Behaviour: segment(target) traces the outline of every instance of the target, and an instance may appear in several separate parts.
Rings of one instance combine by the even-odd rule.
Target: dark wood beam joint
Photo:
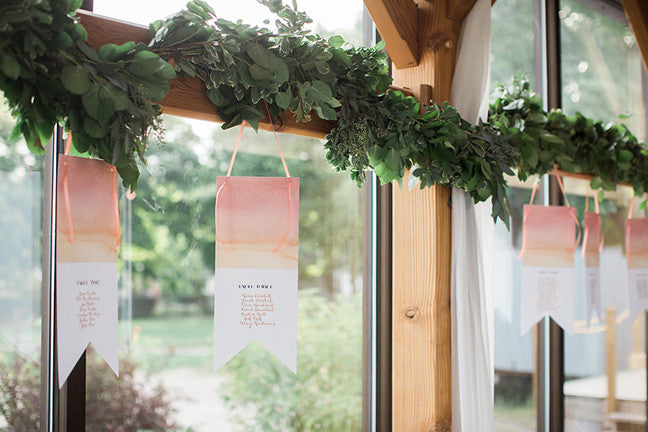
[[[463,22],[465,18],[475,4],[477,0],[446,0],[446,10],[448,18],[459,23]]]

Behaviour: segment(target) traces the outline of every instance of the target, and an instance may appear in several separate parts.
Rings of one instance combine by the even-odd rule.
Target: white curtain
[[[453,189],[452,194],[452,397],[452,432],[494,432],[493,401],[492,333],[489,324],[490,301],[482,267],[482,257],[490,256],[481,251],[485,243],[480,242],[479,222],[484,211],[474,205],[470,196],[461,190]],[[450,101],[467,121],[474,123],[487,116],[488,102],[490,47],[490,14],[491,0],[478,0],[462,24]]]

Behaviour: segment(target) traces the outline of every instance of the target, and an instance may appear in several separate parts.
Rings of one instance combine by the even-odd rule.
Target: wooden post
[[[607,393],[607,413],[608,415],[616,411],[617,407],[616,392],[617,355],[616,342],[616,309],[610,306],[606,308],[606,344],[605,348],[606,356]]]
[[[440,186],[419,190],[409,191],[405,179],[402,187],[394,186],[393,202],[393,301],[392,420],[393,432],[409,432],[450,431],[452,419],[451,378],[451,317],[450,313],[451,253],[451,213],[449,205],[450,190]],[[448,101],[450,93],[460,23],[447,18],[445,1],[432,1],[418,0],[419,56],[419,66],[394,71],[394,85],[412,88],[416,97],[421,98],[420,83],[432,84],[432,98],[438,102]]]

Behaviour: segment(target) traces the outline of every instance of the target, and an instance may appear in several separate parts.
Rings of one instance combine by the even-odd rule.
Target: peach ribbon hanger
[[[559,186],[564,198],[565,202],[567,208],[571,208],[567,197],[565,191],[562,181],[559,175],[555,163],[554,166],[554,174],[558,181]],[[569,212],[576,224],[577,230],[578,235],[574,245],[575,250],[581,238],[581,231],[580,224],[577,217],[571,212]],[[526,232],[523,228],[522,245],[518,258],[519,260],[522,257],[526,248]],[[535,182],[532,191],[530,203],[532,206],[534,201],[538,185],[541,180],[539,176]],[[527,219],[531,209],[529,211],[524,213],[523,220],[523,227],[526,226]]]
[[[63,190],[63,198],[66,209],[66,217],[69,229],[69,240],[70,244],[74,244],[74,229],[72,217],[68,181],[68,164],[65,160],[64,165],[62,182]],[[120,247],[121,236],[119,215],[118,206],[118,179],[116,167],[111,166],[111,171],[113,174],[113,210],[114,220],[116,224],[116,250]],[[63,155],[69,156],[72,142],[72,132],[70,131],[67,137]]]
[[[63,167],[62,190],[63,188],[63,200],[65,205],[66,211],[66,217],[68,225],[69,233],[69,243],[74,245],[74,230],[72,217],[71,212],[71,207],[69,194],[68,177],[68,163],[69,162],[65,161]],[[64,155],[68,157],[71,146],[72,140],[72,134],[70,130],[67,138],[64,151]]]
[[[236,140],[235,145],[228,168],[225,181],[223,183],[219,188],[216,195],[215,210],[217,214],[218,205],[221,194],[226,186],[231,174],[238,150],[244,129],[247,124],[246,120],[243,120]],[[285,233],[280,243],[272,252],[275,253],[283,246],[290,232],[293,216],[292,189],[292,181],[288,181],[288,195],[290,219]],[[279,153],[287,179],[291,178],[277,135],[266,103],[264,101],[265,108],[271,123],[271,125]],[[216,223],[216,240],[223,246],[226,251],[230,252],[230,250],[227,246],[221,239],[219,234],[218,223]]]
[[[583,242],[581,254],[582,257],[585,257],[587,241],[589,237],[589,229],[588,225],[584,222]],[[601,225],[600,230],[600,239],[598,249],[599,254],[601,253],[604,245],[604,234]],[[600,216],[600,210],[599,206],[598,193],[594,193],[595,213]],[[589,206],[589,193],[586,197],[585,206],[585,213],[584,218],[586,218],[588,212]]]

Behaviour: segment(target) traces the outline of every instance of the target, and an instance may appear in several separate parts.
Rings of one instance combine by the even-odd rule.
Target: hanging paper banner
[[[118,309],[117,291],[118,277],[117,256],[120,234],[117,200],[117,174],[114,167],[102,161],[64,155],[60,155],[58,172],[56,282],[58,367],[59,387],[64,384],[69,374],[88,345],[92,343],[114,372],[118,374]]]
[[[522,256],[521,317],[521,333],[524,334],[544,316],[549,315],[566,331],[571,332],[573,325],[574,287],[574,253],[578,241],[574,242],[576,231],[576,209],[572,207],[524,205]]]
[[[586,291],[587,313],[587,321],[589,324],[595,311],[600,321],[603,318],[601,306],[600,272],[600,252],[602,247],[601,224],[600,214],[590,212],[585,213],[585,222],[583,248],[583,253],[585,264],[585,279]]]
[[[214,370],[218,369],[254,340],[258,341],[296,374],[297,329],[298,243],[299,211],[299,179],[291,177],[281,178],[247,177],[217,177],[216,217],[216,270],[214,340]]]
[[[599,213],[590,212],[586,212],[585,216],[582,254],[585,262],[585,281],[587,309],[587,322],[590,323],[594,312],[596,312],[599,320],[603,319],[601,304],[600,271],[600,255],[603,245],[603,240],[601,232],[601,218]]]
[[[631,317],[632,321],[643,308],[648,308],[648,219],[644,218],[629,218],[626,223],[626,240],[625,238],[628,277],[629,299]],[[631,216],[632,210],[629,211]]]

